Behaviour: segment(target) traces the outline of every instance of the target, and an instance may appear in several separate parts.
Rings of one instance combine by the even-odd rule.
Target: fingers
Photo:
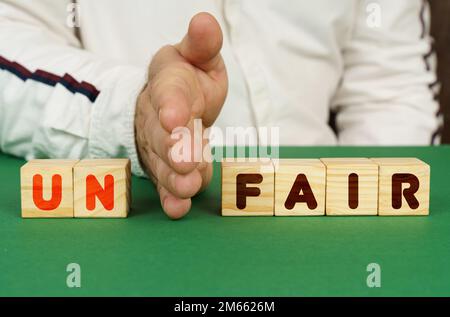
[[[211,126],[219,114],[226,97],[228,88],[228,80],[225,65],[220,53],[223,40],[221,28],[213,16],[207,13],[200,13],[192,18],[188,31],[180,44],[173,46],[164,46],[153,58],[149,71],[149,92],[152,97],[152,103],[156,110],[163,126],[168,132],[172,132],[174,128],[186,125],[190,118],[202,118],[206,127]]]
[[[183,217],[189,210],[191,206],[191,202],[190,198],[194,196],[200,191],[204,189],[210,181],[212,176],[212,163],[201,164],[189,174],[179,174],[171,168],[156,154],[151,151],[142,156],[146,160],[145,164],[148,168],[149,176],[155,183],[160,196],[161,204],[165,212],[170,218],[175,219]]]
[[[171,194],[170,192],[161,185],[156,185],[159,193],[161,204],[165,213],[172,219],[179,219],[186,215],[190,209],[191,205],[191,199],[180,199]]]
[[[191,198],[209,183],[212,175],[212,165],[198,162],[194,157],[196,143],[192,119],[199,118],[203,119],[203,128],[211,126],[220,112],[227,93],[228,81],[224,62],[220,54],[223,38],[221,29],[214,17],[206,13],[200,13],[193,17],[186,35],[180,44],[173,46],[165,46],[155,55],[150,66],[148,84],[138,105],[138,109],[135,123],[140,156],[150,177],[155,181],[160,196],[162,207],[169,217],[177,219],[185,215],[191,207]],[[182,147],[189,152],[181,161],[177,152],[173,151],[179,143],[180,139],[173,139],[174,134],[178,127],[187,131],[187,139],[191,148]]]
[[[161,125],[155,113],[153,114],[151,120],[148,120],[146,126],[144,128],[150,141],[150,150],[156,154],[161,159],[171,168],[176,172],[180,174],[187,174],[193,171],[199,163],[194,158],[194,134],[192,124],[189,123],[187,127],[183,127],[181,131],[176,130],[172,133],[168,133]]]
[[[213,168],[212,164],[206,164],[206,165],[203,169],[199,168],[200,173],[202,178],[202,183],[201,187],[199,191],[203,191],[207,187],[211,180],[213,175]]]
[[[220,54],[223,42],[223,35],[220,26],[214,17],[207,13],[199,13],[192,18],[187,34],[183,39],[181,43],[175,46],[183,57],[189,62],[197,68],[203,71],[196,72],[199,84],[202,89],[205,105],[201,115],[205,125],[208,127],[212,125],[219,114],[226,98],[228,87],[228,79],[225,64]]]
[[[201,169],[195,169],[192,173],[185,175],[178,174],[169,167],[156,155],[152,154],[150,157],[150,165],[157,183],[157,187],[160,197],[161,204],[166,214],[173,219],[178,219],[184,216],[189,210],[191,206],[191,198],[207,185],[210,182],[212,174],[212,164],[203,165]]]
[[[169,191],[176,197],[184,199],[193,197],[200,189],[202,185],[203,180],[199,170],[196,169],[188,174],[180,174],[175,171],[171,168],[161,159],[154,153],[149,153],[150,163],[150,167],[152,171],[153,176],[157,179],[157,182]]]
[[[199,13],[192,18],[187,34],[179,45],[176,46],[180,52],[182,56],[192,64],[206,72],[210,72],[222,66],[222,59],[220,55],[220,51],[222,47],[223,39],[222,31],[216,19],[211,15],[207,13]]]
[[[191,117],[195,91],[198,85],[195,79],[188,71],[179,66],[168,66],[157,74],[150,82],[148,93],[151,99],[151,103],[156,112],[162,127],[170,134],[175,128],[187,125]]]
[[[177,219],[182,217],[187,213],[190,208],[191,204],[190,198],[206,187],[210,180],[212,175],[212,164],[204,162],[190,165],[191,162],[174,162],[169,154],[170,142],[165,142],[170,135],[160,126],[158,120],[155,116],[153,108],[150,107],[149,117],[154,119],[147,120],[143,130],[150,134],[143,138],[150,139],[151,148],[145,148],[140,158],[145,160],[144,164],[147,168],[148,173],[150,177],[156,184],[160,194],[161,204],[164,210],[169,217],[173,219]],[[207,140],[203,140],[203,146],[208,148]],[[163,158],[156,153],[161,153],[166,156]],[[190,137],[193,134],[189,133]]]

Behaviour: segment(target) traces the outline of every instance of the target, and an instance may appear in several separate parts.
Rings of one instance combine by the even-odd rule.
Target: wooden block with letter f
[[[274,216],[274,168],[271,161],[252,161],[252,159],[228,159],[223,160],[221,167],[222,171],[222,216]]]
[[[422,215],[429,215],[430,175],[430,166],[417,158],[373,158],[372,160],[379,165],[379,216],[399,216]]]
[[[123,218],[127,217],[130,206],[131,195],[130,191],[131,183],[131,174],[130,161],[127,159],[89,159],[80,161],[74,168],[74,214],[76,218]]]
[[[73,190],[73,168],[79,160],[62,160],[44,159],[42,160],[32,160],[25,164],[21,169],[21,194],[22,218],[72,218],[74,215]]]

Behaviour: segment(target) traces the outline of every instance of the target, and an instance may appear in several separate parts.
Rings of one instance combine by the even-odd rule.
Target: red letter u
[[[33,190],[32,188],[33,196],[33,200],[36,207],[42,210],[48,211],[56,209],[60,204],[62,199],[62,179],[61,175],[57,174],[53,175],[52,178],[51,193],[52,191],[51,199],[46,201],[43,197],[43,178],[41,174],[37,174],[33,176]]]

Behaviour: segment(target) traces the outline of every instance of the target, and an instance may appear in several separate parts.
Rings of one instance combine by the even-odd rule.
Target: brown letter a
[[[263,180],[263,176],[260,174],[238,174],[236,178],[236,205],[238,209],[246,209],[246,198],[251,196],[255,197],[260,195],[260,189],[255,187],[251,188],[247,187],[247,184],[260,184]]]
[[[414,194],[418,191],[419,187],[419,179],[415,175],[407,173],[392,174],[392,207],[395,209],[400,209],[402,206],[402,186],[405,182],[410,185],[409,188],[405,188],[403,191],[403,195],[405,198],[408,204],[411,209],[417,209],[419,206],[419,202]]]
[[[295,204],[298,202],[306,202],[309,209],[312,210],[316,209],[318,205],[310,186],[309,182],[304,174],[298,174],[295,181],[285,202],[285,207],[290,210],[294,208]],[[303,190],[303,194],[301,196],[300,194]]]

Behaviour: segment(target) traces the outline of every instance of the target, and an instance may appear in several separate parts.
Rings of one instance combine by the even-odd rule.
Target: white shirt
[[[78,0],[79,29],[70,27],[73,20],[71,1],[53,0],[0,0],[0,150],[28,158],[131,157],[134,173],[143,175],[137,157],[134,139],[134,113],[136,98],[146,80],[146,70],[153,55],[164,45],[178,43],[186,32],[190,17],[201,11],[208,11],[216,17],[224,32],[223,54],[230,80],[229,95],[215,126],[224,129],[228,127],[279,127],[281,145],[409,145],[430,144],[431,138],[439,123],[437,116],[438,106],[433,97],[433,89],[437,88],[428,30],[429,18],[425,0],[376,1],[350,0],[282,0],[215,0],[180,1],[176,0],[153,1],[143,0]],[[337,137],[328,124],[329,110],[337,112]],[[258,142],[255,134],[249,142]]]

